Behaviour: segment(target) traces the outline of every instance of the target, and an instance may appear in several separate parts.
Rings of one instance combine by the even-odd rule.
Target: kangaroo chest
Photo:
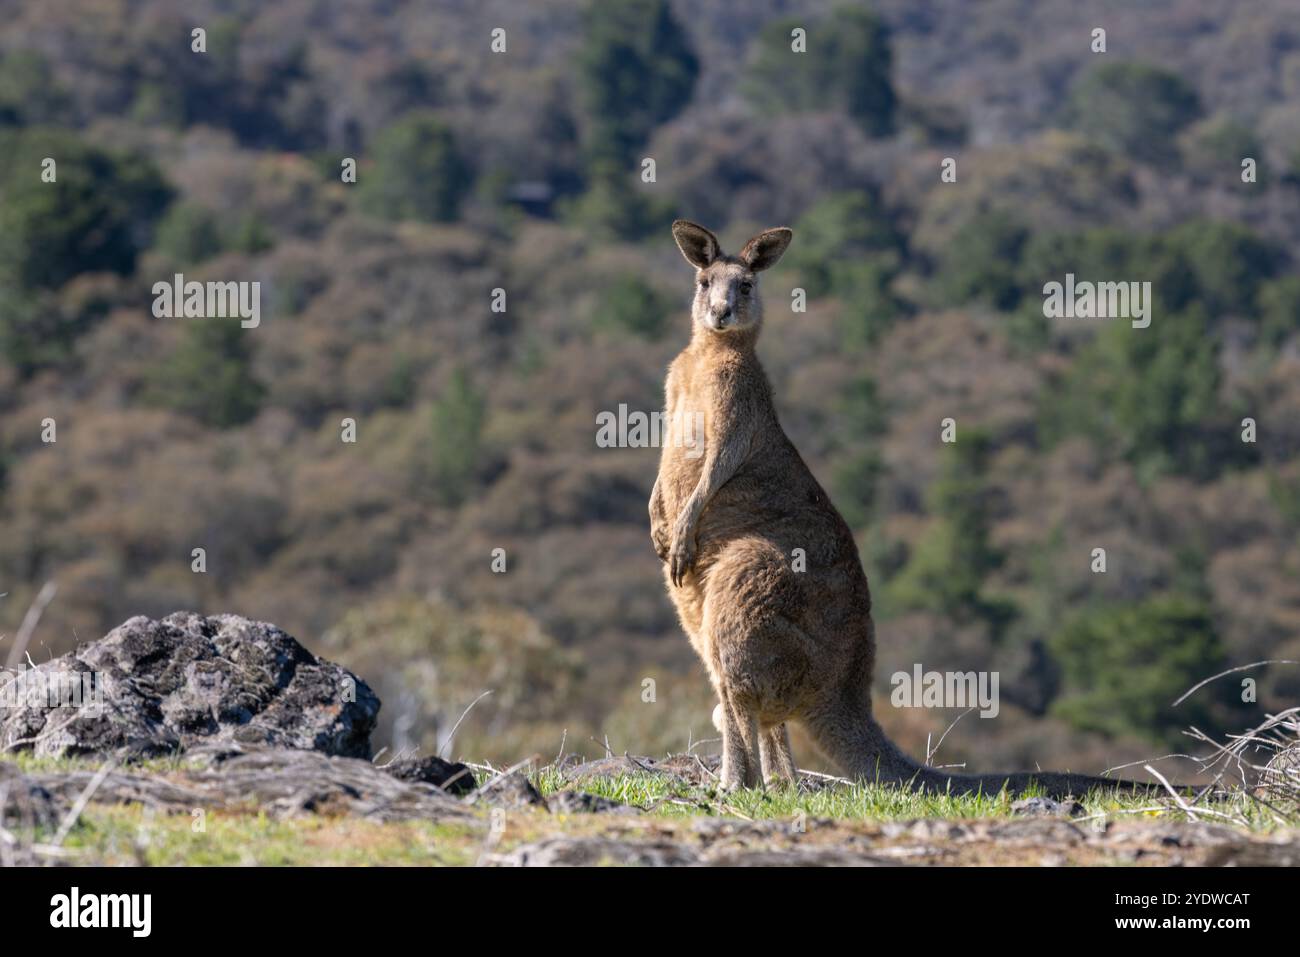
[[[728,398],[712,370],[689,366],[674,370],[666,397],[666,404],[661,475],[668,498],[676,505],[685,501],[697,483],[713,445],[725,439],[722,433],[729,419]]]

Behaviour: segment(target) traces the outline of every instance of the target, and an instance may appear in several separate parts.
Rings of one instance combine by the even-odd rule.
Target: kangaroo
[[[1063,773],[952,774],[915,762],[890,741],[872,715],[871,690],[876,646],[868,585],[851,531],[780,426],[770,386],[755,349],[763,318],[757,275],[779,261],[794,236],[788,227],[768,229],[751,238],[736,256],[724,255],[713,232],[681,219],[671,226],[677,246],[695,271],[691,342],[670,365],[665,384],[667,422],[703,421],[703,450],[665,441],[649,507],[652,543],[663,564],[667,588],[690,643],[704,664],[719,701],[713,718],[723,737],[720,787],[729,790],[796,778],[787,722],[801,721],[828,758],[855,779],[954,793],[1020,791],[1035,785],[1050,795],[1082,794],[1094,787],[1144,789],[1150,785]],[[807,569],[794,571],[794,549],[802,549]]]

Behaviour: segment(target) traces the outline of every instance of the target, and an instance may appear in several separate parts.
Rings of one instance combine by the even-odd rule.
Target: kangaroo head
[[[714,233],[690,221],[678,220],[672,226],[673,235],[679,248],[689,263],[696,268],[696,284],[691,316],[695,325],[707,334],[729,335],[740,332],[756,332],[762,321],[762,307],[758,292],[757,273],[774,265],[780,258],[792,239],[792,229],[781,227],[765,230],[748,241],[737,256],[724,256]]]

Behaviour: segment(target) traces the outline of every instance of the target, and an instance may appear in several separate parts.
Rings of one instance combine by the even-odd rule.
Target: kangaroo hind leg
[[[720,706],[721,728],[723,739],[723,757],[720,778],[722,790],[759,787],[762,782],[759,740],[760,736],[757,715],[737,701],[736,696],[724,692],[724,700]]]
[[[781,781],[792,782],[796,780],[797,772],[791,749],[788,729],[785,722],[761,731],[760,742],[760,756],[763,780],[765,784],[770,785]]]

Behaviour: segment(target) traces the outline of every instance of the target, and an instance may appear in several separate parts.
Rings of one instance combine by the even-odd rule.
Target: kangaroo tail
[[[1081,796],[1095,790],[1142,793],[1165,790],[1158,784],[1057,772],[1022,772],[979,774],[952,773],[917,762],[898,748],[868,712],[865,723],[859,718],[851,722],[829,715],[813,716],[809,727],[822,750],[849,776],[862,781],[894,785],[925,793],[978,794],[995,795],[1004,789],[1013,794],[1035,789],[1053,798]],[[1175,791],[1194,793],[1195,789],[1174,784]]]

